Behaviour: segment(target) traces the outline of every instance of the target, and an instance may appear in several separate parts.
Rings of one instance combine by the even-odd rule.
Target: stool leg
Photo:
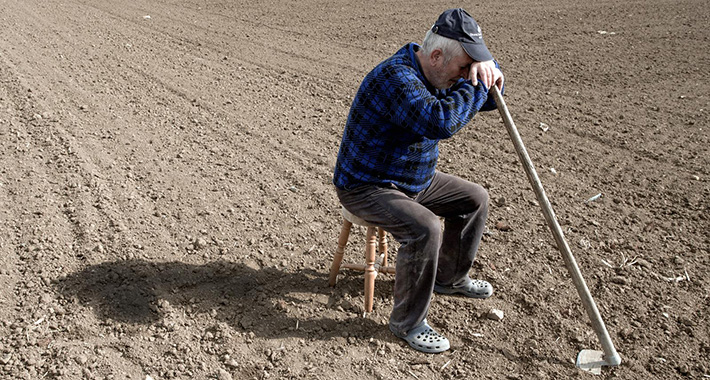
[[[383,228],[378,228],[379,251],[379,252],[383,257],[381,266],[387,266],[388,264],[388,246],[387,241],[386,232]]]
[[[376,227],[367,227],[367,244],[365,256],[366,261],[365,276],[365,312],[372,312],[373,308],[374,288],[377,272],[374,265],[375,264],[376,254],[377,238]]]
[[[342,226],[338,241],[337,247],[331,267],[330,271],[329,282],[330,287],[334,287],[336,283],[338,274],[344,254],[344,252],[349,236],[352,224],[349,220],[344,220]]]

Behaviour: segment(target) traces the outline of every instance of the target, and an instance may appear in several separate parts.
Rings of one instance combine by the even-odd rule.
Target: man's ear
[[[443,51],[440,49],[434,49],[430,54],[430,61],[432,66],[436,66],[443,63],[444,58]]]

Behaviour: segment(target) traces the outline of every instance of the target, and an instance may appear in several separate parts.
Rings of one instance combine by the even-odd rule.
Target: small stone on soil
[[[512,228],[510,226],[503,222],[500,221],[496,223],[495,228],[501,231],[510,231]]]
[[[206,247],[207,247],[207,241],[203,238],[197,238],[193,243],[194,249],[199,250],[197,249],[202,249]]]
[[[226,360],[225,360],[224,364],[228,367],[233,368],[238,368],[239,366],[239,364],[235,359],[231,358]]]
[[[486,315],[487,318],[491,320],[497,321],[501,321],[504,317],[504,312],[500,310],[496,309],[491,309]]]
[[[77,355],[79,356],[75,357],[75,361],[80,365],[84,365],[88,362],[88,358],[84,355]]]
[[[635,260],[636,262],[636,263],[645,268],[651,268],[651,263],[644,259],[640,258],[639,258]]]

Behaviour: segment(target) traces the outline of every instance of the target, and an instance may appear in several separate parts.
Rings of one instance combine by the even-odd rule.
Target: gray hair
[[[442,51],[444,59],[444,64],[446,64],[453,58],[465,53],[464,49],[458,41],[433,33],[430,28],[427,32],[421,46],[422,52],[426,55],[430,55],[434,50],[439,49]]]

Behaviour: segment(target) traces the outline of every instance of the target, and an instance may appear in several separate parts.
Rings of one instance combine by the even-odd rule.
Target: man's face
[[[462,54],[452,58],[445,64],[442,56],[431,72],[431,78],[427,78],[433,86],[440,90],[449,88],[455,84],[460,78],[469,79],[471,65],[474,61],[467,54],[463,53]]]

